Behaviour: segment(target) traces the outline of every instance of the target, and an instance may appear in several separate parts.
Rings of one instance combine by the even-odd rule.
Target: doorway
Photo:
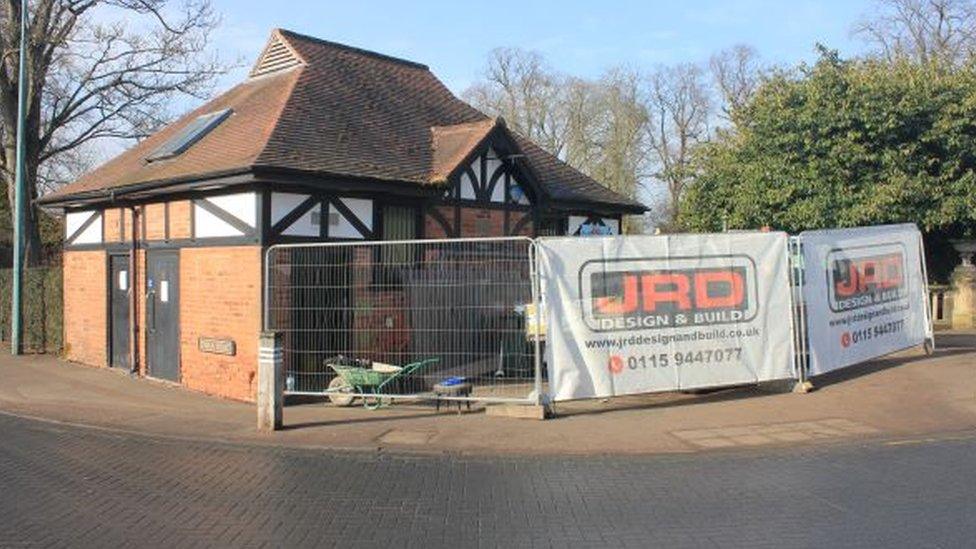
[[[130,310],[131,280],[130,259],[128,255],[114,254],[109,256],[109,291],[110,301],[109,308],[110,318],[109,339],[110,353],[110,366],[118,368],[127,369],[131,368],[131,347]]]
[[[176,250],[152,250],[147,253],[146,291],[146,350],[149,376],[176,382],[180,382],[179,271],[179,256]]]

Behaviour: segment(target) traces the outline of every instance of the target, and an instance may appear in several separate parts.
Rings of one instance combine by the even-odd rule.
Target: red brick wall
[[[424,237],[427,239],[439,239],[448,238],[449,236],[444,227],[436,218],[427,213],[424,220]],[[437,211],[440,214],[450,227],[453,227],[454,221],[454,207],[437,207],[432,209]]]
[[[521,236],[534,237],[534,225],[531,212],[509,212],[509,235],[514,236]],[[524,223],[519,227],[517,226],[521,223]]]
[[[169,206],[170,222],[170,239],[186,239],[191,237],[191,204],[189,200],[171,201]]]
[[[185,248],[180,251],[181,361],[182,384],[190,388],[229,398],[251,401],[256,397],[257,347],[261,324],[261,250],[258,246]],[[236,344],[236,356],[228,356],[200,352],[197,341],[200,336],[233,339]]]
[[[533,236],[534,226],[530,219],[516,231],[516,225],[526,216],[532,217],[530,212],[512,211],[464,206],[460,208],[460,227],[457,235],[462,238],[510,236],[514,235]],[[425,232],[424,237],[429,239],[444,238],[449,238],[441,224],[432,216],[428,214],[425,218]],[[437,207],[436,209],[452,228],[455,221],[455,207]]]
[[[141,238],[147,240],[163,240],[166,238],[165,231],[165,210],[166,206],[162,203],[150,204],[143,207],[141,212],[145,219],[144,228],[145,226],[145,235],[140,235]]]
[[[122,240],[119,224],[119,217],[121,214],[121,208],[107,208],[103,210],[104,222],[103,228],[104,226],[103,238],[105,242],[118,242]]]
[[[228,398],[251,401],[255,398],[257,342],[261,327],[261,254],[258,246],[186,248],[180,250],[180,308],[181,370],[182,384],[189,388]],[[64,251],[64,317],[65,355],[67,359],[95,366],[107,366],[107,256],[105,251]],[[137,292],[138,316],[139,371],[146,375],[145,318],[145,252],[141,250],[137,254],[137,266],[131,283]],[[227,356],[200,352],[197,339],[201,337],[232,338],[236,344],[236,356]]]
[[[97,366],[107,366],[107,273],[107,257],[105,251],[65,251],[63,255],[64,305],[64,355],[69,360]]]
[[[501,210],[497,210],[463,207],[461,209],[459,237],[479,237],[504,236],[505,211]]]
[[[139,220],[137,231],[139,240],[160,241],[166,239],[166,205],[160,202],[136,207]],[[106,208],[103,213],[104,217],[104,242],[122,242],[131,241],[132,235],[131,209],[127,208]],[[190,203],[186,200],[169,202],[170,228],[170,239],[185,239],[190,238]],[[123,225],[124,231],[120,233],[119,216],[124,218]]]

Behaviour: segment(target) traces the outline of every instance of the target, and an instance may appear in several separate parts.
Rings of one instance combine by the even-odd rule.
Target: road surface
[[[275,546],[558,547],[573,546],[966,547],[976,539],[976,432],[915,441],[635,458],[484,458],[363,454],[182,441],[59,425],[0,414],[0,546]]]

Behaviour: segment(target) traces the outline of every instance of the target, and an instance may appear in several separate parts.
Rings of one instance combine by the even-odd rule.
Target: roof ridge
[[[307,35],[286,29],[279,28],[274,30],[279,33],[284,37],[309,42],[314,44],[338,49],[388,62],[404,65],[413,68],[429,71],[429,66],[418,62],[352,46],[315,37]]]
[[[501,119],[500,117],[489,117],[487,116],[482,119],[452,124],[443,124],[431,126],[431,130],[450,131],[459,131],[468,127],[484,125],[497,125]]]
[[[293,100],[295,90],[301,77],[301,73],[305,71],[303,66],[292,77],[291,81],[286,84],[288,87],[285,98],[281,103],[267,130],[266,137],[263,144],[261,145],[260,150],[254,158],[253,164],[256,165],[260,164],[262,158],[268,150],[270,144],[278,131],[282,115]]]

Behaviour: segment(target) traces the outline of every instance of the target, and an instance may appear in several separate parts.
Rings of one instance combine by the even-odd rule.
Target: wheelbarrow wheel
[[[380,395],[363,396],[363,401],[364,407],[368,410],[375,410],[384,407],[389,406],[392,401],[391,398]]]
[[[354,394],[354,388],[346,383],[342,377],[335,377],[329,384],[328,388],[329,390],[328,397],[333,405],[344,407],[351,406],[355,398]]]

